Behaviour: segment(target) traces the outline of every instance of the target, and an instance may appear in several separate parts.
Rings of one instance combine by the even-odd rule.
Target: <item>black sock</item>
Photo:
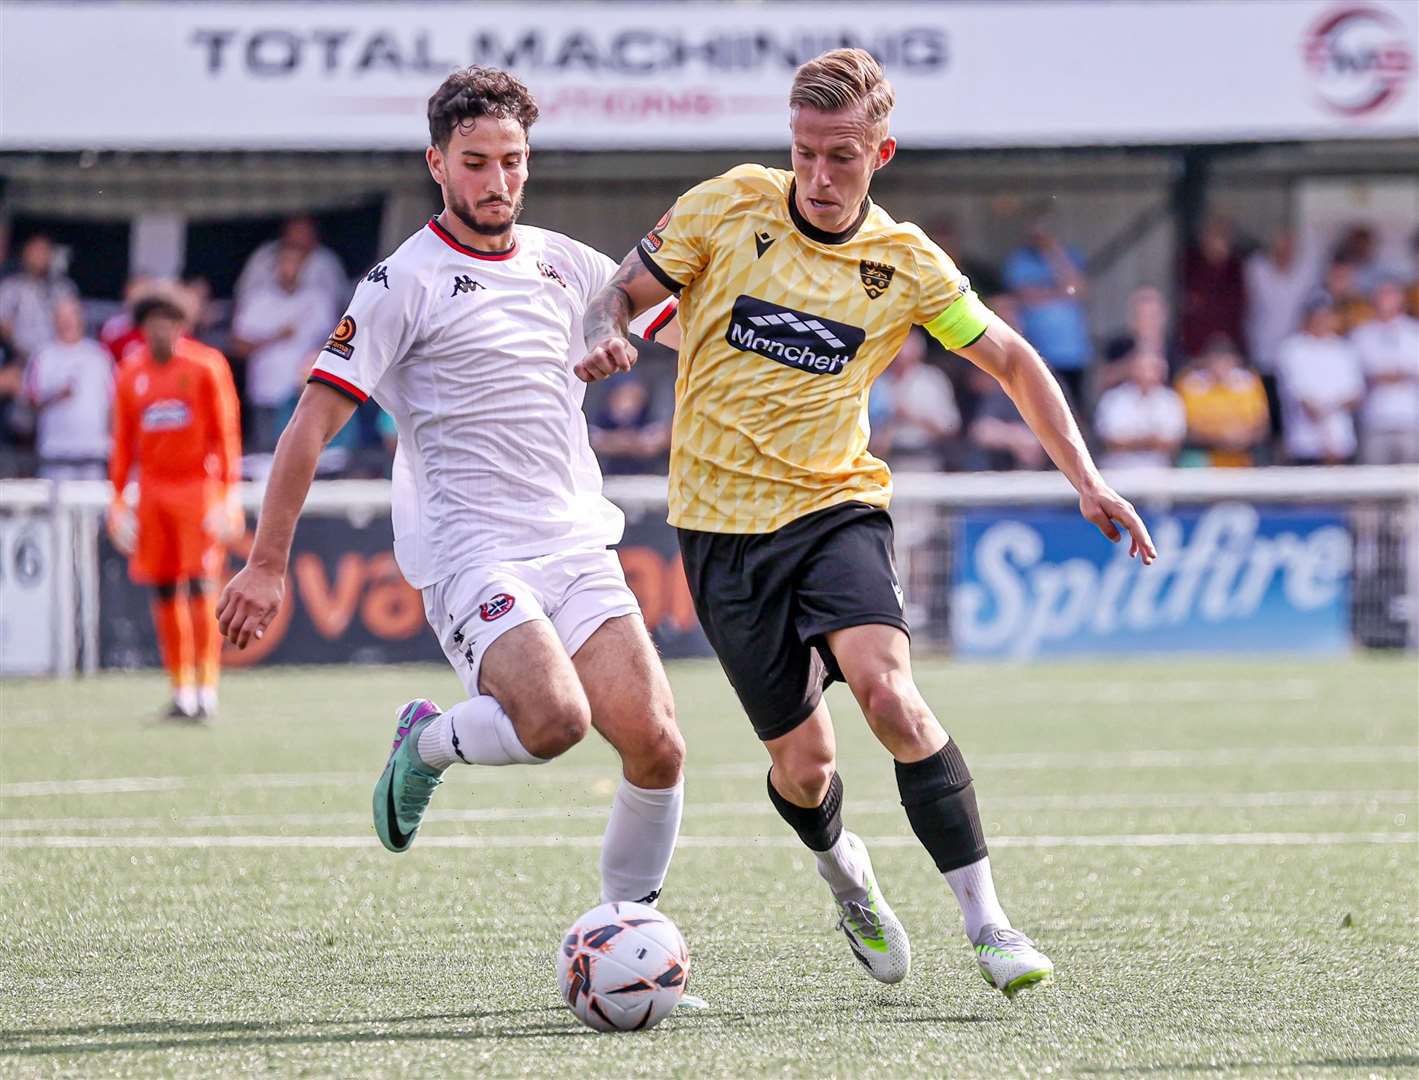
[[[770,799],[775,808],[809,849],[820,852],[830,850],[840,837],[842,831],[841,810],[843,785],[839,775],[834,773],[823,801],[819,806],[811,808],[800,807],[789,802],[775,789],[770,771],[767,786]]]
[[[987,851],[969,771],[954,740],[949,740],[941,750],[919,762],[895,765],[899,791],[911,827],[942,873],[973,863],[986,856]]]

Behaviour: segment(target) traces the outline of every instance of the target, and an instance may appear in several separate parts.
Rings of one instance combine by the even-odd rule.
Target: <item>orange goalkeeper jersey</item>
[[[131,354],[119,370],[114,407],[114,439],[109,474],[115,490],[121,492],[136,464],[140,483],[179,484],[207,481],[229,486],[239,480],[241,446],[238,402],[230,367],[221,352],[186,338],[180,340],[170,360],[158,363],[145,346]]]

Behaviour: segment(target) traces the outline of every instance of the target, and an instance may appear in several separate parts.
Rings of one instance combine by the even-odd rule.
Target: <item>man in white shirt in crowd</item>
[[[1274,375],[1280,345],[1299,328],[1307,296],[1318,286],[1320,274],[1320,244],[1308,243],[1313,250],[1301,251],[1295,233],[1287,228],[1274,234],[1267,246],[1251,255],[1244,266],[1247,301],[1245,321],[1246,346],[1250,362],[1264,377]]]
[[[893,361],[872,388],[869,409],[875,414],[878,401],[885,403],[886,420],[875,422],[870,450],[885,457],[894,471],[937,471],[945,467],[946,441],[960,431],[961,419],[950,380],[941,370],[925,362],[927,352],[926,333],[913,326]]]
[[[1105,468],[1166,468],[1171,466],[1186,434],[1186,417],[1183,403],[1175,391],[1166,384],[1168,369],[1166,359],[1154,352],[1135,352],[1128,362],[1128,380],[1106,392],[1100,399],[1095,413],[1095,431],[1106,447],[1099,463]]]
[[[622,537],[624,517],[604,496],[582,409],[585,386],[572,371],[585,352],[582,323],[587,302],[616,272],[613,260],[561,234],[518,224],[536,104],[520,81],[498,70],[471,68],[451,74],[430,99],[428,168],[443,192],[444,209],[363,279],[313,370],[297,409],[277,448],[250,558],[223,593],[217,616],[224,635],[241,648],[267,628],[281,601],[292,537],[321,450],[366,397],[373,396],[393,419],[398,433],[391,492],[395,558],[408,583],[422,591],[427,617],[469,697],[445,712],[425,698],[408,702],[398,714],[393,750],[374,789],[375,832],[391,852],[409,849],[442,774],[456,765],[537,765],[566,752],[594,726],[621,754],[622,773],[605,834],[601,858],[602,900],[655,902],[669,865],[681,818],[683,748],[667,680],[611,545]],[[674,304],[648,311],[636,331],[648,337],[673,319]]]
[[[1368,464],[1419,463],[1419,321],[1404,313],[1404,291],[1397,279],[1382,280],[1371,295],[1376,318],[1354,330],[1349,337],[1359,357],[1368,388],[1361,416],[1361,460]]]
[[[302,284],[302,268],[308,255],[297,247],[283,246],[276,252],[274,281],[268,285],[256,285],[241,297],[233,321],[233,351],[245,355],[245,398],[249,405],[247,450],[267,452],[273,451],[288,407],[298,395],[311,361],[323,344],[335,319],[335,308],[326,293],[313,286]]]
[[[324,295],[332,308],[339,308],[350,295],[350,280],[341,261],[334,251],[320,243],[318,229],[314,219],[308,216],[297,216],[285,222],[280,237],[266,242],[257,248],[248,259],[235,286],[234,299],[239,305],[247,294],[256,290],[276,287],[279,278],[278,257],[282,248],[292,248],[305,255],[300,270],[300,287],[314,289]]]
[[[54,247],[47,236],[37,234],[27,240],[21,250],[21,270],[0,282],[0,335],[19,359],[27,359],[55,337],[54,318],[55,306],[60,300],[77,298],[78,290],[69,278],[56,271]]]
[[[1339,334],[1339,319],[1331,297],[1320,293],[1306,302],[1301,331],[1284,340],[1277,355],[1277,377],[1282,406],[1284,442],[1289,459],[1296,464],[1338,464],[1351,462],[1357,451],[1355,413],[1364,398],[1365,386],[1360,360],[1353,345]]]
[[[77,299],[63,298],[54,305],[55,339],[31,355],[24,373],[23,397],[36,415],[35,450],[39,460],[38,475],[52,479],[103,479],[110,448],[111,410],[114,393],[114,364],[109,352],[97,342],[84,336],[83,311]]]

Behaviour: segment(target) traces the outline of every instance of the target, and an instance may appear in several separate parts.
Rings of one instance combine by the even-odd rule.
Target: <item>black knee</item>
[[[153,586],[153,591],[157,600],[165,602],[173,600],[177,598],[182,587],[182,582],[174,581],[161,583]]]
[[[824,800],[817,807],[802,807],[788,801],[775,788],[771,769],[767,783],[768,795],[775,808],[808,848],[815,851],[827,851],[835,845],[842,833],[841,811],[843,786],[840,776],[833,771]]]
[[[921,761],[905,764],[897,761],[895,768],[901,800],[915,834],[943,873],[971,864],[986,856],[987,851],[970,773],[954,740],[949,740],[941,750]]]

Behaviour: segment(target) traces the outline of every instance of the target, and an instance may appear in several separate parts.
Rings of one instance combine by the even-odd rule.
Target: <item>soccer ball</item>
[[[656,1025],[673,1011],[685,991],[689,973],[689,955],[684,939],[672,921],[652,907],[634,902],[613,902],[600,905],[583,914],[565,933],[557,955],[558,978],[563,998],[580,1021],[600,1032],[646,1030]]]

